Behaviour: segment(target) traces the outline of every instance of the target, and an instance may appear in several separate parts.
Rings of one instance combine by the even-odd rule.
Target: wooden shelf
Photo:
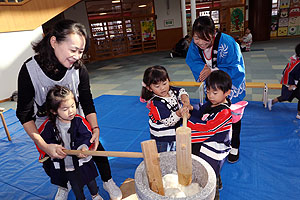
[[[137,18],[133,17],[124,19],[122,23],[115,21],[120,21],[121,19],[99,19],[98,21],[94,20],[90,21],[91,25],[90,24],[92,34],[93,36],[95,53],[91,55],[93,55],[96,59],[109,58],[106,56],[117,57],[132,55],[147,52],[157,51],[157,44],[156,40],[146,41],[142,41],[142,37],[141,26],[140,22],[150,18]],[[110,20],[115,20],[111,22]]]

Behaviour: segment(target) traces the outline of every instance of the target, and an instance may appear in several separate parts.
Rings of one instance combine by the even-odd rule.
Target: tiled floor
[[[106,94],[121,95],[140,96],[141,84],[144,70],[148,67],[155,65],[164,65],[167,69],[171,80],[176,81],[195,81],[189,68],[186,64],[184,58],[170,58],[168,51],[157,52],[114,59],[103,61],[99,61],[87,64],[90,75],[90,79],[93,96],[95,98],[101,95]],[[289,57],[294,54],[295,45],[300,42],[300,37],[295,38],[289,38],[277,39],[260,42],[253,42],[250,52],[244,52],[243,54],[246,67],[246,82],[252,82],[280,83],[280,80],[282,71],[287,63],[289,62]],[[258,88],[247,88],[247,94],[245,100],[261,101],[262,97],[262,89]],[[192,88],[186,88],[192,98],[198,98],[199,94],[197,88],[190,87]],[[0,107],[16,109],[16,102],[6,102],[4,103],[0,103]],[[269,99],[280,95],[280,90],[269,90]]]

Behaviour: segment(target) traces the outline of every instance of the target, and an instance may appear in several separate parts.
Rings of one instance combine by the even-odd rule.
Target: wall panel
[[[182,28],[173,28],[175,29],[171,29],[157,30],[157,40],[158,50],[171,50],[180,39],[183,38]]]

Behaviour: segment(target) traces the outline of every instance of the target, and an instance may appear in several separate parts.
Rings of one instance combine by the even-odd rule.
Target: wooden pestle
[[[153,140],[149,140],[142,142],[141,143],[142,150],[144,157],[144,162],[147,175],[150,189],[160,195],[164,196],[164,191],[162,179],[162,173],[161,173],[159,157],[155,140],[151,139]]]
[[[183,116],[183,126],[176,129],[176,150],[177,168],[178,178],[179,184],[186,186],[190,185],[192,181],[192,167],[191,146],[191,129],[187,127],[187,116],[185,113]]]

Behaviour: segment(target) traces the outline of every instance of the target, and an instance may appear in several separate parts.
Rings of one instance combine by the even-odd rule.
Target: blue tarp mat
[[[261,102],[250,102],[246,108],[242,124],[240,155],[240,160],[234,164],[225,163],[221,173],[223,184],[223,189],[220,193],[220,199],[231,200],[297,199],[300,195],[300,121],[295,118],[297,107],[296,103],[277,103],[271,112],[264,108]],[[8,142],[2,123],[0,123],[0,199],[54,199],[57,187],[51,184],[41,165],[38,161],[38,154],[33,142],[25,132],[15,115],[15,111],[11,109],[3,113],[11,135],[12,141]],[[141,152],[140,142],[149,139],[147,109],[144,104],[139,102],[139,97],[129,96],[104,95],[94,99],[100,127],[100,140],[107,151],[128,151]],[[136,168],[142,160],[134,158],[109,158],[114,181],[120,186],[126,178],[134,178],[134,173]],[[109,199],[108,194],[103,190],[101,178],[97,178],[100,194],[105,200]],[[88,191],[85,187],[86,199],[91,199]],[[68,199],[76,199],[71,191]]]

